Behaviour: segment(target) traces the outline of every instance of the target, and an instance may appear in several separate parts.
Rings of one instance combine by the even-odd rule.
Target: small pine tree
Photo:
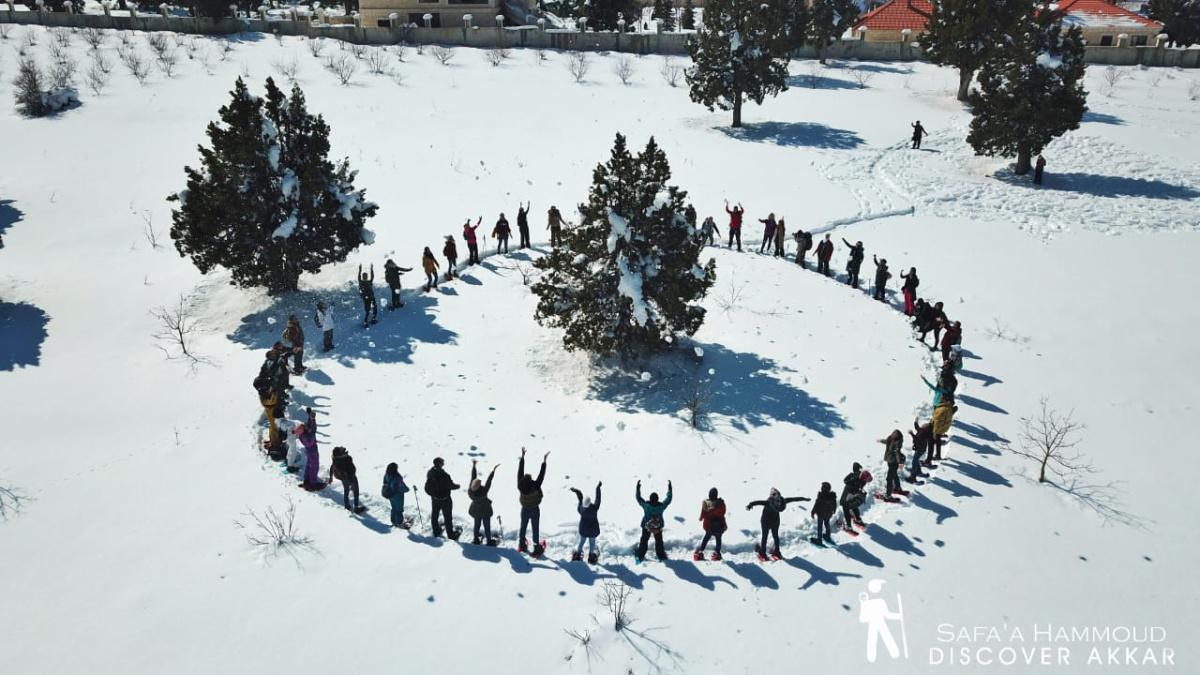
[[[1176,46],[1187,47],[1200,42],[1200,0],[1149,0],[1148,13],[1151,18],[1164,24],[1164,29],[1171,43]]]
[[[16,106],[20,113],[29,117],[38,117],[46,115],[49,111],[44,98],[44,89],[43,76],[37,64],[31,58],[22,58],[19,63],[17,76],[13,83]]]
[[[353,187],[355,175],[344,159],[338,166],[329,161],[329,128],[321,116],[308,113],[302,91],[294,85],[289,99],[267,78],[265,98],[253,97],[239,77],[228,104],[219,109],[220,123],[210,123],[207,130],[211,147],[200,147],[201,168],[185,167],[187,189],[167,198],[180,206],[172,211],[171,235],[181,256],[187,256],[205,274],[218,265],[230,269],[234,285],[266,287],[272,294],[295,290],[302,272],[318,272],[322,265],[345,260],[349,252],[371,237],[362,225],[378,208],[364,199],[364,192]]]
[[[680,20],[680,28],[683,30],[695,30],[695,9],[693,0],[685,0],[683,9]]]
[[[767,95],[773,96],[786,89],[789,44],[786,20],[789,4],[786,0],[713,0],[706,4],[703,23],[695,39],[688,40],[687,47],[694,64],[686,73],[691,100],[710,109],[733,110],[733,127],[741,127],[742,102],[750,99],[760,106]]]
[[[596,167],[587,203],[580,204],[581,222],[563,233],[563,245],[535,263],[544,272],[532,289],[539,298],[534,318],[542,325],[564,328],[563,345],[569,350],[583,350],[602,355],[634,356],[668,348],[678,334],[693,335],[705,318],[705,309],[696,302],[703,298],[715,279],[715,262],[711,259],[701,267],[699,259],[703,247],[701,234],[686,218],[685,192],[668,183],[671,171],[665,154],[651,138],[643,152],[634,157],[627,149],[625,137],[617,133],[609,161]]]
[[[975,73],[994,51],[1004,44],[1007,36],[1015,27],[1019,18],[1032,12],[1032,0],[940,0],[932,4],[934,9],[925,32],[919,38],[925,57],[932,63],[954,67],[959,70],[958,100],[966,102],[971,81]]]
[[[1020,175],[1028,172],[1032,156],[1039,153],[1054,138],[1078,127],[1086,107],[1086,92],[1083,85],[1085,71],[1083,38],[1077,25],[1063,31],[1061,12],[1044,9],[1022,16],[1005,47],[981,66],[979,78],[980,88],[968,96],[974,114],[967,139],[977,154],[1017,158],[1014,172]]]
[[[826,49],[844,34],[860,16],[860,9],[854,0],[812,0],[808,12],[809,22],[808,37],[816,45],[820,64],[826,62]]]

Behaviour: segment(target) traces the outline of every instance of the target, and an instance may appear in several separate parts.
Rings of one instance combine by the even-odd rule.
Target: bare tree
[[[320,58],[325,50],[325,41],[321,38],[311,38],[306,43],[310,54],[315,58]]]
[[[57,41],[51,41],[47,46],[47,50],[51,58],[51,62],[60,62],[69,59],[69,48],[61,44]]]
[[[91,64],[88,70],[85,74],[85,82],[89,89],[97,96],[101,95],[108,83],[109,76],[107,71],[102,67],[97,59],[93,59]]]
[[[197,36],[189,36],[180,38],[180,42],[184,48],[186,54],[189,60],[194,60],[201,47],[201,42]]]
[[[509,262],[498,264],[498,267],[515,272],[521,277],[523,286],[529,286],[531,281],[541,273],[534,266],[527,262],[519,260],[513,260]]]
[[[601,588],[598,598],[600,603],[609,613],[613,620],[613,626],[616,631],[624,631],[632,622],[626,611],[626,606],[632,594],[632,588],[623,581],[606,581]]]
[[[823,76],[822,73],[825,66],[819,62],[813,62],[808,65],[805,72],[805,80],[809,88],[817,89]]]
[[[169,79],[174,77],[179,61],[176,51],[172,47],[163,52],[156,54],[156,63],[165,76]]]
[[[193,370],[200,365],[212,363],[209,359],[196,353],[193,347],[193,338],[200,330],[199,320],[193,315],[191,305],[184,296],[180,295],[178,302],[171,306],[159,306],[150,312],[157,321],[157,327],[152,336],[168,360],[182,360],[188,362]]]
[[[1108,65],[1102,72],[1103,78],[1109,90],[1113,88],[1125,77],[1126,72],[1112,65]]]
[[[370,48],[365,55],[364,61],[370,74],[383,75],[388,74],[388,70],[389,60],[386,52],[380,49],[374,48]]]
[[[863,67],[853,67],[848,69],[852,78],[858,85],[860,89],[865,88],[875,76],[874,72]]]
[[[590,63],[586,52],[577,51],[571,53],[568,57],[567,67],[573,79],[577,83],[582,83],[590,69]]]
[[[660,72],[664,80],[672,87],[676,87],[681,79],[684,69],[669,57],[664,57],[662,66]]]
[[[82,33],[84,41],[90,46],[93,51],[100,49],[104,44],[106,40],[106,36],[104,32],[95,28],[85,28]]]
[[[396,44],[391,47],[391,50],[398,62],[404,63],[407,53],[407,48],[402,44]]]
[[[636,71],[636,66],[633,58],[626,56],[622,56],[617,59],[613,66],[613,72],[619,79],[623,85],[628,86],[632,80],[633,76]]]
[[[274,60],[272,64],[277,72],[290,83],[295,83],[300,66],[299,61],[293,53],[286,58]]]
[[[283,513],[276,511],[272,505],[260,513],[250,508],[243,514],[244,520],[235,520],[234,524],[238,528],[246,531],[246,538],[249,543],[263,550],[269,558],[284,552],[296,560],[297,552],[313,549],[313,539],[300,533],[295,522],[295,503],[289,496]]]
[[[153,32],[147,34],[146,39],[148,45],[155,56],[160,56],[168,51],[171,47],[171,41],[165,32]]]
[[[403,86],[405,81],[405,77],[403,73],[400,69],[391,69],[389,75],[392,80],[395,84],[399,86]]]
[[[153,215],[150,210],[136,210],[131,202],[129,206],[130,212],[138,216],[143,221],[143,235],[154,251],[161,248],[159,231],[155,228],[152,221]]]
[[[51,65],[48,72],[52,89],[62,89],[74,87],[77,68],[77,62],[69,58],[64,59],[56,61]]]
[[[131,31],[122,31],[118,33],[118,38],[120,45],[126,47],[132,47],[133,36]]]
[[[355,58],[361,60],[365,57],[368,51],[368,46],[356,43],[345,43],[346,47]],[[369,51],[374,51],[373,49]]]
[[[9,485],[0,484],[0,520],[7,519],[10,515],[19,513],[23,507],[26,498],[23,492]]]
[[[50,30],[51,37],[53,42],[64,48],[68,48],[71,46],[72,36],[72,32],[64,28],[54,28]]]
[[[32,26],[27,26],[23,39],[23,44],[32,47],[38,45],[38,33],[36,28]]]
[[[139,84],[144,85],[149,75],[150,67],[136,50],[136,48],[129,48],[119,53],[123,64]]]
[[[344,53],[340,53],[330,57],[326,64],[329,70],[334,73],[342,85],[348,85],[352,80],[357,70],[357,66],[354,59]]]
[[[492,48],[484,51],[485,60],[494,67],[498,67],[503,61],[505,57],[499,48]]]
[[[1094,467],[1081,453],[1072,449],[1079,443],[1078,435],[1084,427],[1073,420],[1073,413],[1062,414],[1051,408],[1047,398],[1040,399],[1040,409],[1034,416],[1020,418],[1019,446],[1007,448],[1014,454],[1034,460],[1039,464],[1039,482],[1047,482],[1047,469],[1064,479],[1083,473],[1095,473]]]
[[[92,62],[94,66],[100,69],[103,74],[108,75],[112,72],[113,64],[105,54],[101,51],[97,51],[92,54]]]
[[[454,56],[454,51],[452,48],[442,45],[433,45],[430,50],[431,55],[443,66],[447,66]]]

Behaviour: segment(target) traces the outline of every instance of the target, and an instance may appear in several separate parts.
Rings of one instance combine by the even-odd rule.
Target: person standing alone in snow
[[[530,234],[528,220],[528,215],[530,206],[528,202],[523,206],[519,205],[517,217],[517,222],[520,241],[519,248],[527,248],[531,246],[530,239]]]
[[[843,242],[849,249],[849,257],[847,265],[847,284],[855,288],[859,288],[859,275],[864,256],[864,247],[861,241],[856,242],[853,246],[843,238]]]
[[[572,556],[572,561],[581,561],[585,540],[589,547],[588,560],[589,564],[595,564],[598,559],[596,540],[600,532],[598,520],[598,512],[601,502],[601,491],[602,483],[598,482],[596,487],[594,500],[584,497],[581,491],[575,488],[570,488],[577,498],[577,511],[580,517],[579,526],[579,542]]]
[[[1034,184],[1041,185],[1043,181],[1044,170],[1046,163],[1044,156],[1040,152],[1036,160],[1033,179]]]
[[[447,282],[455,276],[455,271],[457,260],[457,251],[455,242],[452,235],[447,235],[443,249],[443,253],[448,262],[446,277]]]
[[[817,534],[810,541],[818,545],[823,545],[822,542],[833,543],[831,535],[830,520],[836,512],[838,504],[838,499],[829,482],[822,482],[821,487],[810,513],[817,523]]]
[[[469,256],[468,265],[473,265],[480,262],[476,235],[476,231],[481,223],[482,217],[478,216],[475,226],[471,225],[468,217],[463,226],[463,237],[468,247]]]
[[[343,483],[344,505],[347,510],[351,510],[355,513],[361,513],[366,510],[360,505],[359,494],[359,485],[356,474],[356,469],[351,456],[345,447],[340,446],[333,449],[328,482],[331,483],[335,477]],[[350,506],[350,496],[352,492],[354,497],[354,507]]]
[[[816,246],[816,253],[818,261],[818,266],[817,271],[826,276],[830,276],[829,264],[833,253],[834,247],[829,234],[826,234],[823,240]]]
[[[409,527],[404,518],[405,494],[410,491],[399,472],[397,463],[393,462],[386,467],[382,488],[382,496],[389,500],[391,507],[390,516],[391,526],[399,528]]]
[[[375,324],[378,322],[377,317],[377,305],[373,287],[374,276],[373,267],[373,263],[370,267],[370,272],[369,276],[362,272],[362,268],[360,263],[358,271],[358,283],[360,295],[363,301],[364,309],[363,327],[366,328],[370,324]]]
[[[753,501],[747,504],[746,510],[750,510],[757,506],[762,507],[760,522],[761,526],[761,543],[755,548],[761,558],[767,555],[766,549],[768,533],[772,536],[774,545],[771,551],[771,555],[776,558],[781,557],[778,533],[781,512],[785,509],[787,504],[797,502],[810,501],[805,497],[784,498],[776,488],[771,488],[769,496],[766,500]]]
[[[424,490],[431,499],[431,527],[434,537],[441,537],[444,525],[447,536],[453,540],[457,540],[462,531],[455,528],[452,515],[453,503],[451,495],[452,491],[459,489],[459,485],[455,483],[444,469],[444,460],[439,457],[434,459],[433,466],[427,473],[427,477]],[[438,522],[441,515],[441,523]]]
[[[759,219],[759,222],[764,224],[764,232],[760,247],[759,253],[763,253],[766,247],[771,245],[774,240],[774,235],[776,228],[776,221],[774,213],[770,213],[766,219]]]
[[[492,236],[497,240],[497,253],[500,253],[502,248],[504,253],[508,253],[508,241],[511,234],[511,227],[504,214],[500,213],[499,218],[496,223],[492,232]]]
[[[707,500],[703,501],[699,518],[703,525],[704,535],[700,545],[693,555],[693,560],[702,560],[708,543],[711,538],[715,540],[714,551],[710,560],[717,561],[721,560],[722,536],[727,529],[726,512],[726,506],[724,500],[719,497],[717,488],[713,487],[709,491]]]
[[[428,247],[425,247],[423,252],[422,261],[423,271],[425,272],[427,281],[424,289],[427,293],[433,288],[437,288],[439,264],[434,255]]]
[[[914,316],[916,293],[920,283],[914,266],[907,273],[901,272],[901,278],[905,280],[902,289],[904,300],[904,311],[906,316]]]
[[[741,253],[741,230],[744,213],[744,209],[740,203],[735,207],[731,209],[727,200],[725,201],[725,209],[730,218],[730,221],[728,226],[729,238],[728,248],[733,248],[736,238],[737,251]]]
[[[525,460],[526,450],[523,446],[518,468],[518,479],[517,483],[521,508],[521,516],[518,549],[522,552],[528,552],[529,548],[525,537],[528,526],[532,525],[532,532],[534,544],[532,555],[539,558],[544,550],[540,538],[540,506],[543,496],[541,487],[544,480],[549,452],[545,453],[537,479],[525,472]]]
[[[643,517],[641,521],[641,536],[634,555],[639,561],[644,560],[648,549],[648,543],[651,536],[655,538],[655,547],[657,558],[661,561],[665,561],[667,557],[663,540],[663,530],[665,526],[664,514],[673,499],[673,486],[668,480],[668,491],[665,500],[660,501],[658,493],[651,493],[649,501],[643,499],[641,491],[641,480],[637,481],[635,496],[639,505],[643,511]]]
[[[929,135],[919,120],[911,125],[913,130],[912,137],[912,149],[920,149],[923,136]]]
[[[389,311],[392,311],[399,307],[403,307],[403,303],[401,299],[401,286],[400,275],[404,273],[412,271],[412,269],[399,267],[391,258],[386,260],[384,267],[385,271],[385,279],[390,291]]]
[[[873,261],[876,267],[875,280],[874,299],[881,301],[885,301],[886,282],[892,275],[888,270],[887,259],[878,259],[873,255]]]
[[[332,310],[325,305],[326,304],[318,300],[314,317],[314,321],[323,335],[323,351],[328,352],[334,348],[333,339],[333,330],[334,326]]]
[[[471,477],[468,490],[468,495],[470,502],[468,513],[473,519],[473,544],[478,545],[485,542],[489,546],[495,546],[499,543],[492,538],[490,523],[493,513],[493,509],[489,494],[496,471],[499,465],[493,467],[485,482],[481,482],[477,476],[477,461],[472,459]],[[483,539],[480,535],[481,526],[483,530]]]

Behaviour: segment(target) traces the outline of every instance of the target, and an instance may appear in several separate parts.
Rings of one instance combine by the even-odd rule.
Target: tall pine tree
[[[958,100],[966,103],[971,82],[975,73],[983,64],[1006,40],[1006,35],[1013,31],[1019,19],[1032,11],[1032,0],[939,0],[933,3],[934,9],[926,29],[919,39],[926,58],[932,63],[955,67],[959,72]]]
[[[1187,47],[1200,41],[1200,0],[1149,0],[1149,17],[1162,23],[1170,41],[1174,46]]]
[[[693,0],[685,0],[680,19],[680,28],[683,30],[695,30],[695,9]]]
[[[635,356],[668,348],[677,334],[693,335],[705,319],[705,309],[698,304],[715,280],[715,262],[711,259],[702,266],[699,259],[703,246],[701,233],[686,218],[685,192],[668,183],[671,173],[666,156],[652,138],[637,157],[628,152],[624,136],[617,134],[609,161],[596,167],[587,202],[580,205],[581,223],[564,231],[563,244],[535,264],[544,272],[531,290],[539,297],[535,317],[540,324],[564,328],[563,343],[568,350],[583,350],[602,355]]]
[[[618,21],[623,18],[630,26],[639,23],[642,17],[640,6],[635,0],[592,0],[586,4],[587,10],[588,27],[593,30],[599,30],[614,31],[619,29]]]
[[[209,147],[200,146],[201,168],[185,167],[187,188],[167,198],[180,206],[172,211],[171,236],[180,255],[189,257],[203,273],[220,266],[230,270],[234,285],[266,287],[272,294],[295,290],[302,272],[316,273],[325,264],[345,260],[350,251],[371,238],[363,223],[377,212],[376,205],[366,201],[364,191],[353,188],[355,174],[344,160],[335,166],[329,159],[329,128],[321,116],[308,113],[302,91],[294,86],[289,99],[267,78],[265,99],[253,96],[239,77],[228,104],[219,109],[220,121],[208,124]]]
[[[823,64],[826,62],[826,50],[850,28],[858,18],[861,10],[855,0],[812,0],[808,12],[809,21],[808,34],[810,41],[816,45],[819,62]]]
[[[967,139],[978,155],[1016,157],[1015,174],[1025,174],[1030,169],[1032,155],[1039,153],[1053,138],[1078,127],[1086,107],[1086,92],[1082,84],[1085,71],[1083,38],[1077,25],[1063,31],[1061,12],[1043,8],[1023,16],[1003,48],[981,66],[979,78],[980,88],[968,96],[974,114]]]
[[[787,19],[791,3],[787,0],[712,0],[705,5],[703,23],[695,38],[688,41],[687,47],[694,64],[685,75],[690,88],[690,99],[710,109],[733,110],[732,127],[742,127],[741,114],[743,101],[750,100],[760,105],[767,96],[773,96],[787,89],[786,79],[790,44],[787,29]]]

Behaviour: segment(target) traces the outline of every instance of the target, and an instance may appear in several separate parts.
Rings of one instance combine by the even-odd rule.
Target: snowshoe
[[[774,561],[778,561],[782,559],[781,551],[777,548],[773,548],[770,554],[771,559]]]
[[[393,527],[401,529],[410,529],[413,523],[413,519],[405,519],[400,522],[391,524]]]
[[[900,501],[899,499],[889,495],[883,493],[875,492],[874,497],[879,500],[891,503],[896,503]]]
[[[356,515],[360,515],[367,512],[367,507],[359,505],[351,509],[352,513]]]
[[[462,528],[455,528],[446,532],[449,539],[456,541],[458,540],[462,532]]]
[[[299,467],[293,466],[290,466],[286,467],[286,472],[291,474],[295,474],[299,473]]]
[[[834,542],[830,534],[826,534],[823,539],[826,543],[830,544],[834,544]]]
[[[810,543],[818,547],[825,548],[825,543],[819,538],[814,536],[809,538]]]
[[[860,533],[851,527],[847,525],[843,529],[843,531],[850,535],[857,537]]]
[[[375,318],[372,318],[370,322],[371,325],[375,325],[378,324],[378,320],[376,316]]]
[[[472,542],[473,545],[479,545],[482,543],[483,539],[479,536],[474,536]]]
[[[581,552],[577,551],[573,551],[571,555],[571,561],[578,562],[582,561],[582,556]]]
[[[704,560],[704,553],[700,550],[695,550],[693,553],[693,561],[700,561]]]
[[[904,497],[910,496],[911,492],[906,490],[900,490],[898,489],[893,491],[893,495],[898,495]]]
[[[326,483],[318,481],[318,482],[311,484],[300,484],[300,487],[310,492],[318,492],[322,490],[326,485]]]
[[[713,552],[710,557],[711,562],[712,561],[721,561],[722,557],[721,553],[717,552]]]
[[[767,562],[768,558],[761,549],[759,545],[755,545],[755,551],[757,558],[759,562]]]
[[[526,539],[522,539],[518,544],[517,550],[522,553],[528,553],[529,549],[528,548],[528,544]]]
[[[486,545],[490,547],[497,547],[501,541],[497,538],[493,537],[486,541]]]
[[[598,553],[589,553],[587,560],[589,564],[597,564],[598,560]]]
[[[543,557],[546,547],[546,541],[542,541],[535,544],[531,554],[533,558],[539,559]]]

